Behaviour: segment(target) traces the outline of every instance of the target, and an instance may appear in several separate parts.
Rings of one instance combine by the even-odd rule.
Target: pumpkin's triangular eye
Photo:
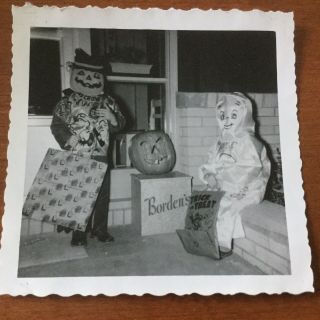
[[[81,76],[85,75],[85,72],[83,70],[79,70],[77,74],[79,75],[83,75]]]

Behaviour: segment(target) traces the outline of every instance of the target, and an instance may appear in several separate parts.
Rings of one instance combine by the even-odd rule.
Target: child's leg
[[[223,251],[227,251],[232,249],[232,239],[235,238],[244,237],[244,233],[239,213],[243,207],[247,205],[246,203],[241,200],[234,199],[230,194],[225,194],[221,200],[219,208],[217,223],[217,232],[219,245]]]
[[[110,170],[108,169],[105,176],[95,205],[91,223],[92,230],[91,231],[92,235],[97,237],[100,241],[106,242],[114,240],[112,236],[108,233],[108,211],[109,207],[110,187]]]

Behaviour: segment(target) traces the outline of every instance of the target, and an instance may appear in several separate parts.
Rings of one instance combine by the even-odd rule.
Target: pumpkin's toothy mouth
[[[145,158],[145,162],[148,164],[153,165],[158,165],[164,160],[168,158],[168,156],[163,156],[156,159],[152,158]]]
[[[76,76],[75,81],[85,87],[92,89],[96,88],[100,88],[102,85],[102,83],[101,82],[95,83],[91,83],[93,84],[86,82],[85,82],[77,77]]]

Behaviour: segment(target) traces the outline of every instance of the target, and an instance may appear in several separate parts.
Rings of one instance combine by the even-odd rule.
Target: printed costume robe
[[[107,163],[108,159],[109,137],[110,133],[119,131],[125,126],[125,120],[116,102],[112,97],[103,95],[91,96],[87,96],[69,89],[64,91],[64,96],[54,110],[51,128],[52,133],[62,149],[77,152],[81,152],[81,154],[89,156],[95,160],[102,162]],[[97,199],[91,223],[93,229],[102,229],[107,230],[110,186],[110,165],[109,165]],[[114,126],[110,123],[95,116],[93,111],[98,108],[110,108],[116,117],[118,125]],[[85,138],[72,148],[69,144],[71,137],[81,135]]]
[[[95,158],[101,158],[105,163],[108,152],[110,131],[114,132],[123,128],[125,120],[116,103],[112,97],[103,95],[93,96],[87,96],[69,89],[64,91],[64,96],[57,105],[54,111],[51,127],[52,132],[61,148],[65,150],[80,151],[85,155],[90,155]],[[102,118],[95,116],[95,111],[99,108],[109,108],[115,115],[118,123],[117,128]],[[82,137],[74,147],[69,145],[69,139],[73,136]]]
[[[251,103],[248,99],[241,96],[241,102],[244,110],[243,118],[232,133],[222,128],[219,137],[209,153],[209,157],[208,162],[200,167],[199,176],[202,181],[206,184],[205,173],[213,173],[217,183],[216,190],[220,190],[226,192],[221,200],[217,222],[217,231],[219,246],[229,249],[231,249],[233,238],[239,238],[245,236],[239,212],[248,205],[260,203],[263,199],[270,174],[270,162],[267,155],[266,150],[262,143],[255,138],[254,133],[254,123],[252,117],[252,108]],[[231,103],[232,96],[229,101],[223,103]]]

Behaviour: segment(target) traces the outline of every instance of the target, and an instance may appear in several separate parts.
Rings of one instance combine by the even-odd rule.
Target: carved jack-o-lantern
[[[70,81],[70,85],[72,89],[76,92],[81,93],[87,96],[95,96],[99,95],[103,93],[104,85],[104,78],[102,73],[97,71],[85,69],[77,66],[72,68]]]
[[[166,173],[172,170],[175,164],[176,156],[173,144],[168,135],[161,131],[147,131],[149,132],[140,133],[134,136],[131,141],[131,145],[129,149],[129,155],[132,163],[135,168],[141,172],[145,174],[161,174]]]

